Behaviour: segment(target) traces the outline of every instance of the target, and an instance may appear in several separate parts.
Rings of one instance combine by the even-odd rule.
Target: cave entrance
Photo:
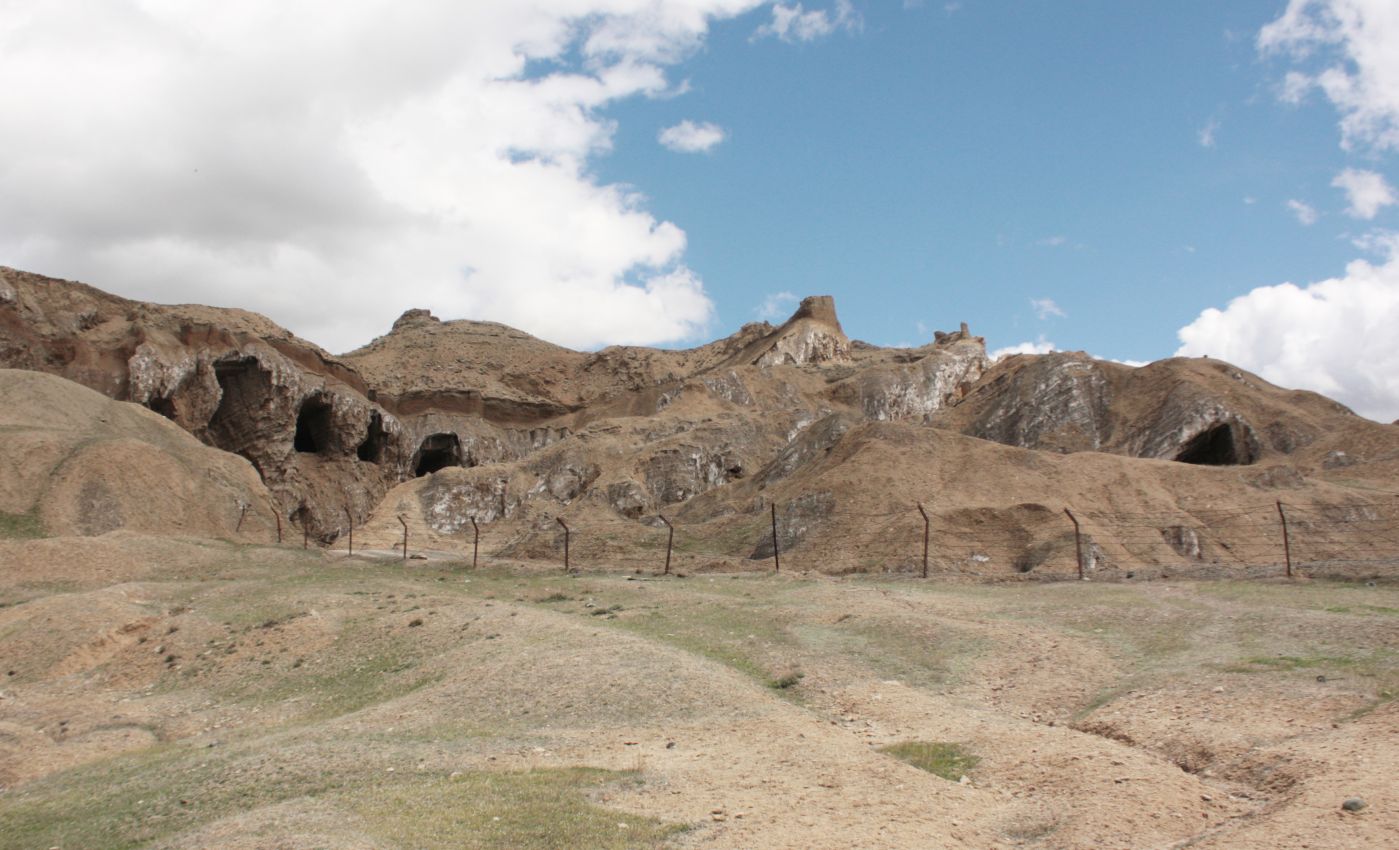
[[[378,412],[373,412],[364,441],[358,446],[356,454],[359,460],[371,463],[378,464],[382,461],[388,440],[381,416]]]
[[[271,373],[263,369],[255,357],[240,357],[214,362],[213,368],[221,393],[219,402],[207,425],[207,440],[216,447],[249,457],[248,448],[258,440],[258,414],[273,393]]]
[[[1195,435],[1183,446],[1174,459],[1179,462],[1198,465],[1225,466],[1247,464],[1253,461],[1246,449],[1240,451],[1241,443],[1236,434],[1234,426],[1229,423],[1219,423]]]
[[[146,405],[153,411],[173,421],[177,419],[177,412],[173,398],[166,396],[151,396]]]
[[[322,396],[311,396],[303,401],[298,412],[293,447],[296,452],[305,453],[318,453],[326,451],[331,442],[333,408],[331,403]]]
[[[463,462],[460,440],[455,433],[439,433],[428,436],[424,439],[414,457],[413,463],[415,476],[420,477],[451,466],[462,466]]]

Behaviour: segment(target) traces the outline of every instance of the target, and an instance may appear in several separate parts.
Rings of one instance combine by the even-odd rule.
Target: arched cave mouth
[[[1238,432],[1233,424],[1225,422],[1214,425],[1198,433],[1189,439],[1173,459],[1179,462],[1197,465],[1224,466],[1252,464],[1255,460],[1246,442]]]
[[[298,411],[293,447],[296,452],[305,453],[320,453],[326,451],[331,444],[333,406],[328,400],[320,396],[311,396],[303,401]]]
[[[414,473],[415,477],[420,477],[440,470],[447,467],[464,465],[459,437],[454,433],[439,433],[425,437],[413,459]]]
[[[177,412],[173,398],[166,396],[152,396],[147,403],[148,408],[157,413],[172,421],[177,419]]]
[[[371,463],[378,464],[382,461],[388,441],[387,433],[383,426],[382,418],[378,412],[371,413],[371,418],[364,441],[358,446],[356,454],[359,460]]]
[[[219,403],[207,425],[209,440],[218,448],[239,453],[256,435],[253,421],[254,415],[272,395],[271,373],[262,368],[255,357],[239,357],[215,362],[213,368],[221,393]]]

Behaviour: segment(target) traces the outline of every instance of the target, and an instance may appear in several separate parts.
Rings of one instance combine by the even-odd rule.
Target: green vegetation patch
[[[42,847],[98,847],[115,850],[146,847],[229,817],[288,802],[293,809],[280,811],[276,819],[295,831],[296,800],[326,804],[362,819],[364,830],[394,846],[421,848],[652,848],[685,827],[608,810],[592,801],[592,796],[623,783],[640,781],[632,774],[583,769],[506,772],[475,771],[455,774],[393,774],[363,762],[348,764],[333,757],[319,763],[289,751],[272,756],[249,753],[217,757],[179,747],[167,747],[78,767],[37,781],[0,798],[0,850]]]
[[[0,512],[0,539],[35,539],[48,536],[35,510],[24,514],[15,514]]]
[[[912,741],[897,743],[880,749],[879,751],[947,780],[956,781],[968,774],[980,762],[980,758],[970,753],[960,744],[948,742],[929,742]]]
[[[590,800],[593,796],[624,783],[638,783],[634,775],[584,768],[506,772],[473,772],[444,777],[413,778],[372,788],[369,792],[343,798],[342,804],[365,820],[368,834],[397,846],[420,848],[467,848],[485,850],[545,850],[549,848],[654,848],[685,827],[603,808]]]
[[[1327,668],[1344,668],[1354,666],[1358,663],[1356,659],[1337,656],[1308,656],[1278,655],[1276,656],[1256,656],[1247,658],[1236,664],[1225,668],[1230,672],[1288,671],[1293,670]]]

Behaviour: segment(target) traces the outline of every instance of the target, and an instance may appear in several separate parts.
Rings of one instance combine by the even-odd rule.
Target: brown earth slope
[[[247,460],[203,445],[173,423],[137,405],[114,401],[92,390],[54,376],[29,371],[0,369],[0,497],[0,511],[14,523],[26,521],[32,533],[93,536],[120,529],[201,537],[267,541],[275,535],[273,510],[268,492]]]

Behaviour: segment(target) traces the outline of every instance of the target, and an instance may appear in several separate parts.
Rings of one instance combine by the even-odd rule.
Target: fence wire
[[[1059,577],[1148,575],[1153,571],[1196,575],[1353,574],[1399,577],[1399,497],[1395,498],[1328,505],[1289,505],[1280,501],[1242,505],[1183,505],[1171,511],[1076,511],[1029,504],[1010,507],[961,507],[923,513],[917,505],[881,512],[842,511],[832,503],[813,511],[803,499],[770,506],[751,514],[692,523],[671,520],[671,528],[656,514],[635,519],[566,517],[567,530],[549,516],[522,528],[519,522],[480,523],[481,555],[490,559],[563,560],[566,542],[570,569],[663,571],[668,561],[673,572],[716,569],[775,569],[849,573],[955,574]]]

